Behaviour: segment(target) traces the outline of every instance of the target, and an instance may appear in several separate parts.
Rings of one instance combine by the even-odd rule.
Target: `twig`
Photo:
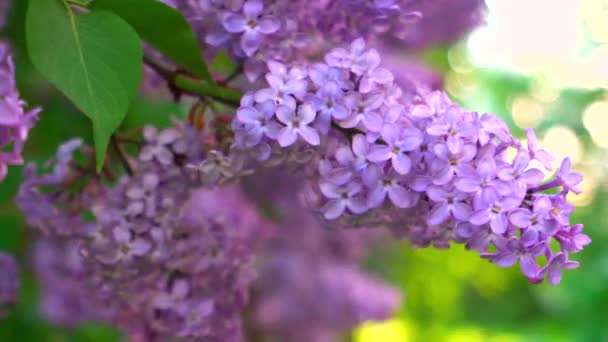
[[[206,82],[185,74],[176,70],[170,65],[161,60],[148,55],[144,55],[144,63],[165,79],[171,89],[177,89],[185,93],[202,97],[208,97],[231,106],[238,106],[242,95],[238,90],[231,89],[224,86],[220,86]]]
[[[134,174],[133,169],[130,163],[129,162],[125,152],[120,145],[116,137],[112,136],[110,140],[113,147],[120,160],[123,167],[127,173],[131,176]]]

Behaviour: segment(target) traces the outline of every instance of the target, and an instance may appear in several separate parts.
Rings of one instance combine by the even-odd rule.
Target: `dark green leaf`
[[[142,52],[139,39],[135,31],[123,20],[113,13],[102,11],[76,16],[66,3],[60,0],[30,0],[26,23],[26,30],[29,55],[35,67],[49,80],[53,83],[92,120],[97,159],[97,168],[101,168],[110,136],[120,125],[138,88],[141,77],[142,61]]]
[[[201,49],[197,39],[192,29],[184,17],[176,10],[157,0],[94,0],[93,9],[104,9],[114,12],[132,25],[138,33],[142,39],[146,41],[180,66],[192,72],[206,80],[212,82],[211,76],[201,55]]]

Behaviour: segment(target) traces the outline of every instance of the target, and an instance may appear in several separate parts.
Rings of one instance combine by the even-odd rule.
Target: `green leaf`
[[[92,120],[97,160],[97,168],[101,170],[109,140],[112,134],[120,125],[138,88],[141,79],[142,61],[142,51],[139,39],[135,31],[120,17],[110,12],[98,11],[76,16],[66,2],[59,0],[30,0],[26,21],[27,44],[31,60],[40,73],[55,85],[83,112]]]
[[[179,11],[157,0],[94,0],[93,9],[103,9],[111,11],[120,16],[135,28],[140,37],[172,60],[178,65],[194,73],[212,84],[213,80],[201,55],[201,47],[191,27]]]

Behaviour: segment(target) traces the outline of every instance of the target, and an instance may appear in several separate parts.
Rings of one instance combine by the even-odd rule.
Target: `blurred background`
[[[368,268],[404,290],[405,301],[398,315],[388,322],[364,324],[351,335],[356,342],[431,341],[465,342],[570,341],[608,341],[608,247],[608,234],[603,225],[608,215],[608,6],[608,0],[488,0],[487,25],[477,29],[464,40],[450,47],[436,47],[421,53],[419,57],[444,76],[445,87],[452,97],[468,109],[495,113],[507,121],[515,134],[523,138],[524,128],[535,127],[544,147],[559,158],[569,155],[575,163],[575,169],[584,175],[583,194],[569,198],[577,207],[572,221],[583,223],[594,242],[574,258],[582,263],[579,269],[565,273],[560,286],[530,285],[517,269],[501,269],[456,245],[449,250],[413,249],[406,243],[397,243],[370,257]],[[25,1],[14,1],[10,22],[3,35],[13,43],[17,60],[18,80],[23,97],[30,103],[44,105],[41,121],[33,130],[25,154],[29,160],[45,161],[53,153],[59,143],[73,136],[90,137],[89,125],[86,119],[65,102],[57,92],[44,83],[30,65],[24,51],[24,33]],[[54,327],[40,318],[36,308],[37,295],[36,282],[27,267],[22,274],[21,302],[8,319],[0,322],[0,341],[118,341],[121,336],[110,328],[97,325],[67,328]],[[28,235],[13,201],[21,176],[21,169],[12,167],[7,181],[0,186],[0,250],[7,250],[19,256],[22,266],[28,267]],[[168,123],[167,112],[182,116],[184,110],[169,102],[147,99],[136,102],[124,125],[134,127],[148,121],[162,126]]]

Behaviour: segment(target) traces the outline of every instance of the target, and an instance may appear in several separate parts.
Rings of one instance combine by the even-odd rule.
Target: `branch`
[[[178,89],[186,93],[202,97],[208,97],[231,106],[238,106],[242,95],[239,91],[225,87],[216,85],[200,80],[194,78],[183,73],[173,70],[172,66],[160,60],[148,55],[144,55],[144,62],[151,68],[167,81],[170,87]]]

